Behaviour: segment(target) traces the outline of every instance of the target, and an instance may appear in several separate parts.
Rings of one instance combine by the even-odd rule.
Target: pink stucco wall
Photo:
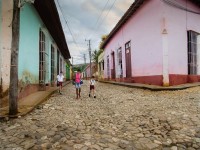
[[[153,0],[149,1],[146,1],[128,21],[115,35],[110,42],[106,45],[105,50],[105,54],[104,59],[106,64],[108,54],[109,55],[110,61],[110,69],[112,69],[113,65],[111,62],[111,52],[116,50],[120,47],[122,47],[123,71],[123,77],[126,77],[125,47],[125,43],[131,40],[131,48],[132,70],[132,76],[141,76],[158,75],[162,75],[162,49],[161,26],[162,17],[161,12],[161,5],[162,5],[160,0]],[[107,77],[107,65],[105,65],[104,73],[106,79]]]
[[[88,65],[85,71],[85,72],[87,76],[85,77],[90,77],[90,65]],[[94,66],[95,68],[95,63],[92,63],[91,67],[92,66],[91,70],[92,68],[92,74],[91,72],[92,76],[93,76],[95,72],[93,71],[95,71]]]
[[[86,73],[87,77],[90,77],[90,67],[87,67],[86,69]]]
[[[110,42],[106,45],[105,50],[105,54],[104,58],[105,62],[105,68],[104,72],[105,78],[108,78],[107,73],[107,56],[109,55],[110,65],[110,69],[114,68],[113,67],[111,53],[112,51],[116,51],[119,47],[122,47],[123,65],[123,77],[126,77],[125,47],[125,42],[131,41],[132,77],[143,76],[150,76],[161,75],[168,80],[168,76],[172,74],[188,75],[188,58],[187,35],[187,31],[192,30],[200,33],[200,15],[188,12],[172,7],[168,5],[162,1],[158,0],[147,0],[136,12],[121,28],[114,36]],[[200,8],[198,7],[190,1],[182,0],[173,0],[177,3],[182,6],[197,12],[200,12]],[[165,28],[167,32],[163,32]]]
[[[188,73],[188,55],[187,50],[188,52],[187,41],[187,30],[192,30],[200,33],[200,15],[188,12],[172,7],[168,5],[164,4],[164,8],[166,16],[167,27],[168,33],[169,53],[169,74],[182,74],[187,75]],[[194,5],[194,4],[187,0],[178,0],[180,6],[187,7],[187,8],[197,12],[200,12],[200,8]]]

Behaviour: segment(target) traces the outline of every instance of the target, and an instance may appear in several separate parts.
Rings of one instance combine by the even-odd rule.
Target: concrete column
[[[197,38],[197,75],[200,75],[200,35],[198,35]]]
[[[169,86],[169,71],[168,58],[169,60],[168,55],[168,35],[166,29],[164,29],[162,35],[162,41],[163,57],[163,86]]]

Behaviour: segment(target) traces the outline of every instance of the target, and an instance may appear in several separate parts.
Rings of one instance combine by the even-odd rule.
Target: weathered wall
[[[10,77],[10,60],[11,50],[12,32],[12,21],[13,5],[13,1],[11,0],[3,0],[5,1],[1,1],[1,8],[0,12],[1,16],[1,28],[0,35],[1,33],[0,51],[0,73],[2,85],[2,89],[3,93],[7,91],[9,87]]]
[[[45,67],[46,71],[45,72],[45,81],[46,85],[50,85],[51,79],[51,45],[53,45],[55,50],[55,70],[54,74],[56,79],[57,69],[57,46],[54,41],[40,17],[32,4],[25,4],[21,10],[20,15],[20,34],[19,55],[19,92],[24,93],[30,93],[38,90],[39,80],[39,37],[40,29],[42,30],[45,35],[45,54],[46,52],[45,58],[46,62]],[[21,97],[25,96],[24,94],[20,94],[22,95]]]
[[[20,98],[27,95],[23,94],[23,93],[30,94],[28,93],[34,92],[38,90],[39,78],[39,33],[40,29],[44,26],[38,14],[32,4],[26,4],[21,8],[20,15],[20,32],[19,53],[19,61],[18,65],[19,71],[18,69],[19,86]]]

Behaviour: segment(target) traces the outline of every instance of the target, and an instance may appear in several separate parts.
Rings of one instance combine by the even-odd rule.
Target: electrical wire
[[[188,12],[200,15],[200,12],[197,12],[190,9],[184,7],[177,3],[173,2],[170,0],[162,0],[162,1],[170,6],[183,10]]]
[[[72,30],[71,30],[67,20],[66,19],[63,12],[59,2],[59,0],[57,0],[58,5],[64,20],[67,26],[72,37],[73,41],[78,48],[80,49],[73,35]]]
[[[105,20],[109,13],[112,8],[114,7],[116,0],[114,0],[113,4],[112,4],[107,13],[105,17],[104,15],[104,17],[97,27],[96,29],[97,31],[102,24],[104,20]]]
[[[108,4],[108,2],[111,0],[107,0],[106,4],[105,4],[103,9],[102,9],[101,13],[98,18],[94,26],[94,30],[96,27],[96,26],[100,19],[105,9]]]

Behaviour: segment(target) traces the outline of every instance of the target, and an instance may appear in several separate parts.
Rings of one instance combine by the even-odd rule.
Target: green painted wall
[[[70,65],[66,64],[66,80],[70,80]]]

